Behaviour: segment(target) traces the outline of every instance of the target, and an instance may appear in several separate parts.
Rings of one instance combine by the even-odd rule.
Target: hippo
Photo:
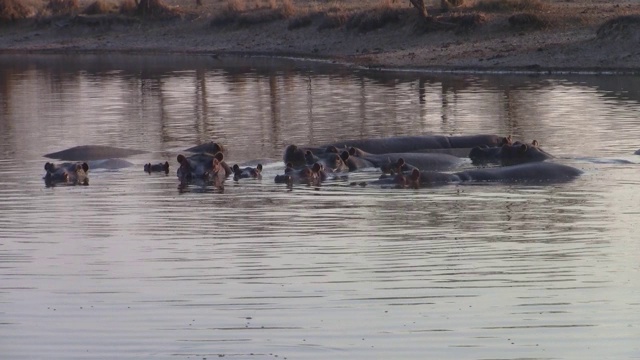
[[[319,186],[321,182],[327,179],[327,174],[325,173],[322,164],[316,163],[311,166],[306,166],[296,170],[291,163],[288,163],[285,168],[284,175],[277,175],[275,178],[275,183],[283,183],[291,186],[294,184],[306,184],[312,186]]]
[[[237,164],[234,164],[232,168],[233,172],[234,172],[234,176],[233,180],[238,181],[244,178],[251,178],[260,180],[262,177],[261,173],[263,168],[261,164],[257,164],[256,168],[252,167],[239,168],[241,167]]]
[[[375,154],[368,153],[356,147],[352,147],[348,150],[350,156],[362,158],[372,163],[375,167],[382,168],[387,168],[393,164],[397,164],[400,159],[402,159],[403,164],[408,164],[421,170],[447,170],[458,166],[462,163],[462,159],[452,155],[440,153],[397,153]]]
[[[565,165],[549,162],[533,162],[509,166],[467,170],[451,174],[433,171],[420,171],[415,168],[410,175],[398,174],[392,177],[385,177],[371,183],[381,185],[394,185],[397,187],[405,187],[414,188],[425,187],[455,183],[478,182],[524,183],[549,183],[564,182],[572,180],[582,174],[581,170]]]
[[[633,154],[637,155],[640,155],[640,149],[638,150]]]
[[[309,151],[314,156],[316,156],[316,161],[319,160],[317,156],[328,152],[332,152],[333,148],[329,150],[327,148],[313,147],[301,147],[291,144],[286,147],[283,156],[283,160],[285,164],[292,164],[293,167],[303,167],[308,165],[308,155]]]
[[[98,145],[83,145],[81,146],[77,146],[64,150],[44,155],[44,157],[66,161],[82,161],[101,160],[113,158],[121,158],[146,153],[146,151]]]
[[[325,172],[332,173],[347,172],[350,170],[349,166],[345,163],[340,155],[336,152],[325,152],[321,157],[316,156],[308,149],[305,155],[307,165],[311,166],[316,163],[321,164]]]
[[[345,140],[324,145],[318,148],[325,149],[332,146],[339,149],[354,147],[358,148],[368,153],[373,154],[398,153],[413,152],[429,149],[472,148],[483,145],[492,146],[497,146],[506,143],[511,143],[511,137],[502,137],[495,135],[443,136],[441,135],[427,135],[423,136],[406,136],[350,140]]]
[[[53,186],[57,184],[80,185],[88,185],[88,178],[87,174],[90,166],[85,162],[83,163],[75,162],[69,162],[58,164],[47,162],[44,167],[46,173],[44,177],[45,183],[48,186]]]
[[[95,160],[90,160],[86,162],[92,170],[99,169],[116,170],[133,166],[134,164],[130,162],[123,159],[113,159],[109,159]]]
[[[148,163],[144,165],[144,171],[150,174],[153,172],[163,172],[166,174],[170,173],[169,172],[169,164],[166,160],[165,163],[160,163],[154,164]]]
[[[226,150],[222,145],[215,142],[209,142],[203,144],[192,147],[185,150],[186,152],[197,153],[204,153],[215,154],[219,152],[225,153],[227,151]]]
[[[201,179],[207,181],[214,180],[218,180],[218,177],[224,175],[225,178],[233,173],[232,169],[223,161],[224,157],[223,153],[219,152],[214,155],[203,153],[196,154],[186,157],[181,154],[177,156],[177,160],[180,165],[177,171],[177,176],[181,182],[189,182],[194,179]],[[220,168],[225,171],[220,172]]]
[[[531,144],[522,143],[517,141],[511,144],[503,144],[502,146],[494,147],[481,146],[473,148],[469,153],[469,157],[475,165],[479,165],[491,163],[499,163],[506,166],[520,163],[544,161],[554,157],[540,148],[537,140],[533,140]]]

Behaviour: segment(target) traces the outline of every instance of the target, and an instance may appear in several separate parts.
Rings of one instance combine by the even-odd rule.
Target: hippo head
[[[330,172],[337,172],[348,171],[349,167],[345,163],[341,156],[337,153],[326,153],[322,161]]]
[[[84,185],[88,185],[88,179],[87,175],[89,168],[88,164],[86,162],[80,163],[65,163],[57,165],[47,162],[44,167],[46,173],[44,179],[48,187],[59,183],[63,183],[73,185],[81,184]]]
[[[475,147],[470,150],[469,157],[471,159],[472,163],[476,165],[483,164],[494,161],[498,161],[502,151],[502,147],[490,147],[486,145]],[[504,144],[501,146],[509,146],[509,144]]]
[[[187,182],[192,180],[193,176],[193,170],[192,166],[190,162],[184,155],[181,154],[177,156],[177,160],[180,165],[177,171],[177,176],[181,182]]]
[[[283,159],[285,163],[291,163],[297,166],[302,166],[306,164],[306,160],[305,155],[306,151],[300,148],[295,145],[290,145],[285,148],[284,156],[283,154]]]
[[[249,167],[244,168],[240,168],[238,164],[234,164],[232,168],[234,175],[234,181],[238,181],[240,179],[245,178],[262,179],[261,173],[262,169],[262,165],[258,164],[255,168]]]
[[[169,172],[169,164],[170,163],[167,162],[163,163],[153,164],[149,163],[144,165],[144,171],[148,173],[157,172],[163,172],[166,174],[170,173]]]
[[[511,165],[530,162],[544,161],[553,157],[553,156],[539,148],[539,143],[534,139],[531,144],[516,142],[510,145],[505,144],[501,148],[501,161],[502,165]]]
[[[408,171],[409,169],[413,169],[413,167],[408,166],[403,158],[399,158],[396,162],[392,162],[386,163],[380,166],[380,168],[384,174],[401,174],[405,171]]]
[[[362,150],[358,148],[354,147],[350,147],[348,151],[350,156],[355,156],[359,157],[366,156],[366,153]]]

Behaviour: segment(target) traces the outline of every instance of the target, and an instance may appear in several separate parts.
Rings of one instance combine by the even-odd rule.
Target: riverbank
[[[6,25],[0,28],[0,52],[9,53],[32,52],[80,53],[85,52],[172,53],[210,54],[217,57],[226,54],[254,54],[325,59],[364,67],[427,70],[431,71],[540,72],[640,73],[640,50],[636,49],[640,38],[640,21],[632,15],[640,13],[640,4],[636,2],[586,1],[544,1],[540,7],[520,11],[516,9],[494,9],[471,4],[442,13],[438,7],[428,9],[437,22],[426,25],[409,3],[366,1],[341,7],[335,2],[325,5],[299,0],[285,9],[285,4],[258,5],[230,14],[224,2],[204,2],[204,6],[167,1],[175,9],[176,17],[171,19],[152,20],[114,14],[61,16]]]

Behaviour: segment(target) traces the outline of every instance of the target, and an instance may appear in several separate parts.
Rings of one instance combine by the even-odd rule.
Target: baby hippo
[[[234,181],[239,181],[240,179],[247,178],[258,179],[258,180],[262,179],[261,170],[262,172],[262,165],[258,164],[255,168],[251,167],[240,168],[239,164],[234,164],[232,168],[234,173]]]
[[[170,173],[169,172],[169,163],[166,161],[165,163],[161,163],[153,164],[149,163],[144,165],[144,171],[150,174],[150,173],[155,172],[163,172],[166,174]]]
[[[63,184],[76,185],[80,184],[84,185],[88,185],[88,178],[87,174],[89,167],[86,162],[81,163],[77,162],[77,163],[68,162],[56,165],[52,163],[47,162],[44,167],[46,173],[44,177],[45,183],[48,186],[53,186],[57,184]]]

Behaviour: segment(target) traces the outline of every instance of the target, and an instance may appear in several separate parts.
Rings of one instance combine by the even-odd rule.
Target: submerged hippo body
[[[214,142],[210,142],[192,147],[185,150],[186,152],[197,153],[204,153],[215,154],[219,152],[223,152],[222,153],[226,152],[226,150],[221,144]]]
[[[497,146],[507,142],[511,142],[509,138],[502,137],[495,135],[444,136],[437,135],[431,135],[427,136],[407,136],[339,141],[319,147],[326,148],[332,146],[341,149],[353,147],[358,148],[368,153],[377,154],[414,152],[422,150],[435,149],[466,148],[471,148],[484,145],[491,146]]]
[[[58,184],[79,185],[88,185],[88,178],[87,174],[89,169],[88,163],[70,162],[55,164],[47,162],[44,167],[46,173],[44,177],[45,183],[48,186],[53,186]]]
[[[581,170],[565,165],[548,162],[533,162],[509,166],[468,170],[451,174],[447,173],[428,171],[422,172],[415,170],[408,176],[401,175],[394,177],[392,182],[402,187],[412,187],[416,188],[448,184],[448,183],[481,182],[522,183],[549,183],[564,182],[572,180],[582,174]]]
[[[195,179],[218,182],[222,179],[227,177],[233,173],[232,169],[224,162],[224,158],[223,153],[219,152],[214,155],[206,153],[195,154],[188,157],[182,155],[178,155],[177,160],[180,165],[177,171],[177,176],[181,182],[189,182]]]
[[[116,158],[121,158],[146,153],[146,151],[98,145],[83,145],[74,147],[64,150],[44,155],[44,157],[66,161],[88,161],[109,159]]]
[[[160,163],[154,164],[148,163],[144,165],[144,171],[150,174],[150,173],[155,172],[163,172],[166,174],[170,173],[169,172],[169,164],[170,163],[166,162],[164,163]]]
[[[529,162],[534,162],[545,161],[554,157],[540,148],[537,141],[533,140],[531,144],[526,144],[519,142],[515,142],[512,144],[503,144],[502,146],[494,147],[481,146],[473,148],[469,153],[469,157],[474,164],[478,165],[492,163],[499,163],[503,165],[511,165]]]
[[[349,149],[349,156],[361,158],[373,164],[374,167],[381,168],[385,172],[399,162],[412,168],[416,168],[420,170],[446,170],[454,168],[458,166],[462,163],[462,159],[452,155],[440,153],[397,153],[375,154],[371,154],[357,148],[353,147]]]
[[[232,168],[234,175],[234,181],[238,181],[245,178],[253,179],[257,179],[259,180],[263,178],[261,174],[263,166],[259,164],[255,167],[247,167],[241,168],[238,164],[234,164]]]
[[[128,161],[121,159],[105,159],[101,160],[93,160],[87,161],[88,166],[93,170],[97,169],[114,170],[130,167],[134,165],[134,164]]]

